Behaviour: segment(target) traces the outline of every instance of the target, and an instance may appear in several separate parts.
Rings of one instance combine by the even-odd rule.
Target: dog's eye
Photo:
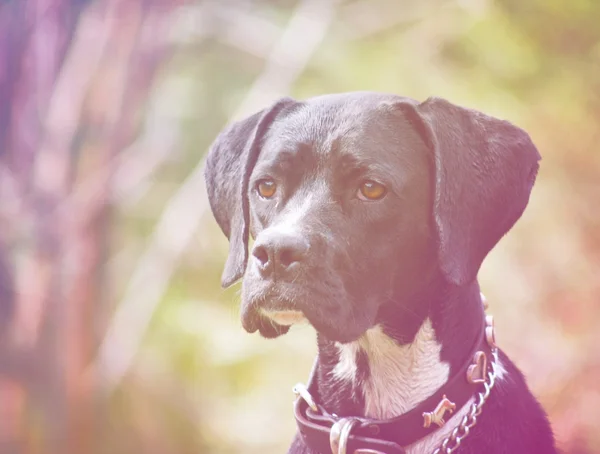
[[[381,184],[374,181],[367,180],[361,184],[357,193],[358,198],[362,200],[369,201],[378,200],[384,197],[387,191],[385,187]]]
[[[257,186],[257,190],[260,196],[267,199],[273,197],[276,192],[277,187],[276,183],[272,180],[265,179],[258,182]]]

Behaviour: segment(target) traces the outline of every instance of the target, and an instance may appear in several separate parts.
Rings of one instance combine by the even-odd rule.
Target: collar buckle
[[[347,454],[347,445],[351,430],[360,421],[356,418],[341,418],[333,424],[330,430],[330,437],[329,437],[332,454]]]

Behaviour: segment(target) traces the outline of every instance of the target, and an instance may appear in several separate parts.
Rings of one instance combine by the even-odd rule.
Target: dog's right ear
[[[427,144],[432,154],[434,187],[433,216],[438,238],[438,258],[441,269],[448,281],[456,285],[464,285],[474,280],[486,255],[513,226],[525,209],[539,168],[540,154],[526,132],[509,122],[494,118],[477,111],[458,106],[439,98],[431,98],[418,105],[404,102],[400,106],[408,119]]]
[[[212,145],[207,157],[205,171],[206,186],[211,209],[222,231],[229,239],[229,253],[222,277],[222,287],[228,287],[243,276],[248,256],[249,220],[248,181],[259,155],[265,133],[276,118],[287,108],[296,102],[290,98],[282,98],[270,107],[259,112],[245,119],[232,124],[222,131]]]

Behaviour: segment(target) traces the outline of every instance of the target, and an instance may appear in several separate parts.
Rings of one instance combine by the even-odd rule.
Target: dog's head
[[[207,190],[214,215],[231,244],[221,284],[228,286],[243,276],[242,319],[245,329],[270,338],[286,332],[290,323],[304,317],[325,337],[342,342],[353,341],[377,322],[379,311],[387,303],[410,305],[411,296],[420,291],[435,274],[456,286],[472,283],[485,256],[518,219],[525,208],[538,170],[539,154],[526,133],[511,124],[436,98],[420,103],[392,95],[362,92],[315,97],[301,103],[285,97],[270,107],[228,127],[214,142],[206,163]],[[248,254],[249,235],[256,241]]]

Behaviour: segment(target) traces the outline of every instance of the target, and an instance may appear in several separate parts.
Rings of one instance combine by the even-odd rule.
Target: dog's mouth
[[[254,291],[247,290],[243,298],[241,318],[243,328],[249,333],[259,332],[264,338],[274,338],[287,333],[292,325],[308,323],[319,333],[329,339],[344,343],[356,340],[369,328],[374,325],[374,315],[366,312],[353,312],[341,307],[330,307],[324,310],[325,305],[315,306],[301,302],[311,299],[303,295],[296,294],[293,300],[285,298],[285,294],[270,287],[268,291],[259,292],[255,286]]]
[[[265,311],[250,304],[242,305],[242,310],[241,319],[243,328],[249,333],[253,333],[259,331],[262,336],[266,338],[272,338],[277,337],[286,333],[289,331],[291,324],[279,323],[267,314],[284,313],[286,311],[279,311],[275,312]]]
[[[258,330],[263,337],[272,338],[286,333],[292,325],[308,321],[302,310],[296,306],[297,289],[293,286],[279,283],[254,281],[250,286],[244,281],[241,313],[242,325],[247,332],[252,333]]]
[[[295,310],[274,310],[260,309],[260,313],[280,325],[286,326],[290,326],[296,324],[308,321],[303,312]]]

